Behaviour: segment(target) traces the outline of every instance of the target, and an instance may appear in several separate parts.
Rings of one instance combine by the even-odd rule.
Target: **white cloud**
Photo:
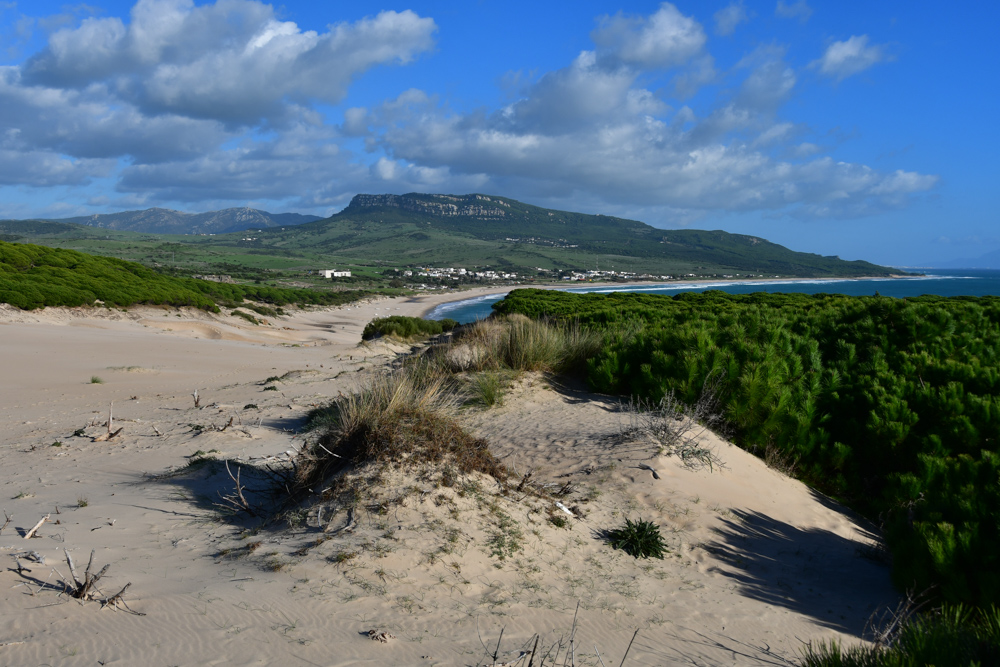
[[[252,126],[264,119],[281,120],[287,99],[300,104],[316,101],[336,103],[342,100],[352,79],[376,65],[408,62],[433,45],[434,20],[420,17],[411,11],[386,11],[350,24],[336,24],[323,34],[302,30],[294,23],[277,21],[272,6],[249,0],[220,0],[214,4],[195,6],[192,0],[141,0],[134,6],[128,26],[120,18],[88,18],[78,27],[59,30],[50,39],[48,47],[25,64],[24,79],[31,85],[81,89],[99,82],[148,115],[167,113],[221,121],[231,126]]]
[[[875,45],[869,46],[869,39],[867,35],[851,36],[848,40],[834,42],[829,45],[821,58],[813,62],[811,66],[819,69],[822,73],[835,79],[840,80],[863,71],[884,60],[883,46]]]
[[[725,36],[730,35],[734,32],[738,25],[749,20],[748,14],[742,0],[739,0],[717,11],[714,15],[715,25],[716,23],[715,32],[720,35]]]
[[[686,105],[670,97],[671,86],[683,98],[718,78],[701,24],[664,2],[651,16],[605,16],[593,34],[594,45],[557,70],[510,79],[513,94],[503,106],[456,113],[431,93],[411,88],[380,104],[355,105],[346,96],[351,80],[378,65],[406,62],[429,49],[436,24],[411,12],[389,12],[317,33],[278,19],[270,6],[250,0],[224,0],[196,6],[192,0],[141,0],[127,22],[116,18],[89,18],[55,31],[46,48],[21,66],[0,68],[0,185],[78,186],[95,206],[182,203],[194,208],[266,201],[281,202],[284,208],[323,210],[344,205],[355,192],[489,191],[578,210],[584,205],[605,209],[655,211],[659,221],[685,223],[719,211],[768,211],[808,218],[866,214],[905,203],[934,186],[937,177],[910,172],[881,173],[864,165],[834,162],[812,138],[810,129],[780,116],[799,83],[779,48],[759,47],[726,74],[727,88]],[[318,111],[318,104],[343,104],[343,123],[334,126]],[[98,194],[86,186],[99,178],[116,182],[117,195]]]
[[[666,68],[683,64],[699,53],[707,40],[699,22],[681,14],[674,5],[665,2],[649,17],[628,16],[620,13],[612,17],[607,16],[602,19],[601,24],[591,35],[602,61],[606,61],[613,66],[622,64],[646,68]]]
[[[775,11],[776,15],[783,18],[796,18],[804,23],[809,20],[814,10],[808,5],[806,0],[799,0],[793,3],[786,3],[782,0],[778,0]]]

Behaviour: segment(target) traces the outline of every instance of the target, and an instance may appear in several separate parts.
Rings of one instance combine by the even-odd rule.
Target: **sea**
[[[658,283],[618,286],[604,283],[558,288],[563,291],[578,293],[636,292],[673,295],[683,292],[701,292],[709,290],[719,290],[733,294],[748,294],[757,292],[814,294],[823,293],[859,296],[878,294],[898,298],[924,295],[953,296],[975,296],[1000,295],[1000,270],[964,269],[935,270],[920,270],[924,275],[910,277],[819,280],[815,279],[760,281],[729,281],[686,283],[682,282]],[[451,318],[462,324],[488,317],[492,312],[492,304],[502,299],[505,294],[494,294],[445,303],[436,307],[427,317],[431,319]]]

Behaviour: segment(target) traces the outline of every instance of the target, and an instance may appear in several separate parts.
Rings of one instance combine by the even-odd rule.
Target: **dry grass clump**
[[[568,324],[545,320],[533,320],[521,315],[512,315],[505,318],[480,321],[466,328],[456,336],[456,342],[470,347],[475,351],[470,357],[470,370],[495,370],[565,372],[577,369],[600,349],[602,339],[600,334],[585,329],[574,323]]]
[[[309,425],[319,435],[311,445],[303,449],[296,462],[294,484],[296,491],[300,494],[324,482],[348,465],[356,466],[367,463],[450,463],[462,473],[478,471],[502,480],[507,478],[507,470],[491,453],[486,442],[467,433],[450,414],[458,401],[442,376],[419,365],[414,369],[405,368],[375,376],[357,393],[340,396],[328,405],[311,413]]]

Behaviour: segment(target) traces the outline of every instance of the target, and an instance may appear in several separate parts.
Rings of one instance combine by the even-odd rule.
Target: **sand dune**
[[[366,373],[384,366],[402,346],[358,344],[363,325],[377,315],[422,313],[448,295],[376,301],[348,308],[305,310],[256,327],[231,315],[172,309],[62,309],[27,313],[0,306],[3,507],[13,520],[2,533],[0,664],[212,665],[217,664],[487,664],[483,641],[493,650],[502,631],[501,658],[513,661],[538,632],[543,650],[569,635],[578,602],[577,664],[597,664],[595,646],[606,664],[618,664],[635,630],[640,629],[626,664],[782,664],[797,657],[803,641],[836,638],[852,642],[873,610],[896,601],[885,566],[865,557],[869,529],[843,509],[711,434],[703,436],[725,465],[722,469],[691,471],[673,457],[658,456],[655,442],[621,437],[624,416],[617,401],[573,386],[553,386],[542,376],[524,376],[501,409],[469,412],[464,419],[513,467],[564,493],[562,502],[580,515],[561,528],[548,518],[562,512],[543,498],[498,496],[489,478],[438,489],[414,472],[398,471],[382,487],[392,511],[358,510],[350,530],[337,532],[347,515],[320,517],[306,511],[292,523],[248,534],[240,518],[228,518],[216,505],[235,487],[224,469],[211,463],[187,466],[194,455],[244,460],[242,483],[253,489],[264,484],[249,464],[285,459],[303,443],[298,430],[308,409],[357,386]],[[96,565],[112,564],[100,587],[107,596],[131,582],[124,599],[142,617],[74,600],[58,591],[68,574],[63,549],[80,565],[94,549]],[[639,516],[661,524],[671,550],[664,561],[638,561],[605,545],[601,531]],[[112,401],[117,439],[98,443]],[[20,537],[47,513],[51,518],[30,541]],[[497,523],[501,514],[510,539],[498,546]],[[385,643],[368,638],[370,629],[394,636]],[[31,572],[14,570],[16,554]],[[44,558],[44,564],[28,561],[29,551]]]

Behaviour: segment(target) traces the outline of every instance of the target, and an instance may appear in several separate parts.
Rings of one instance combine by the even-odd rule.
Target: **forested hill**
[[[553,250],[565,249],[567,255],[586,258],[589,264],[578,268],[610,267],[619,258],[636,258],[649,271],[712,270],[787,276],[886,276],[900,271],[862,261],[844,261],[836,257],[797,252],[755,236],[732,234],[724,231],[662,230],[641,222],[614,217],[545,209],[502,197],[474,194],[460,196],[433,194],[379,195],[358,194],[343,211],[327,219],[285,230],[281,235],[290,242],[335,229],[343,232],[322,244],[382,248],[390,237],[409,238],[410,246],[396,249],[417,256],[431,233],[450,237],[458,260],[462,246],[483,246],[483,242],[505,246],[513,250],[551,255]],[[439,261],[445,261],[448,254],[443,248]]]

